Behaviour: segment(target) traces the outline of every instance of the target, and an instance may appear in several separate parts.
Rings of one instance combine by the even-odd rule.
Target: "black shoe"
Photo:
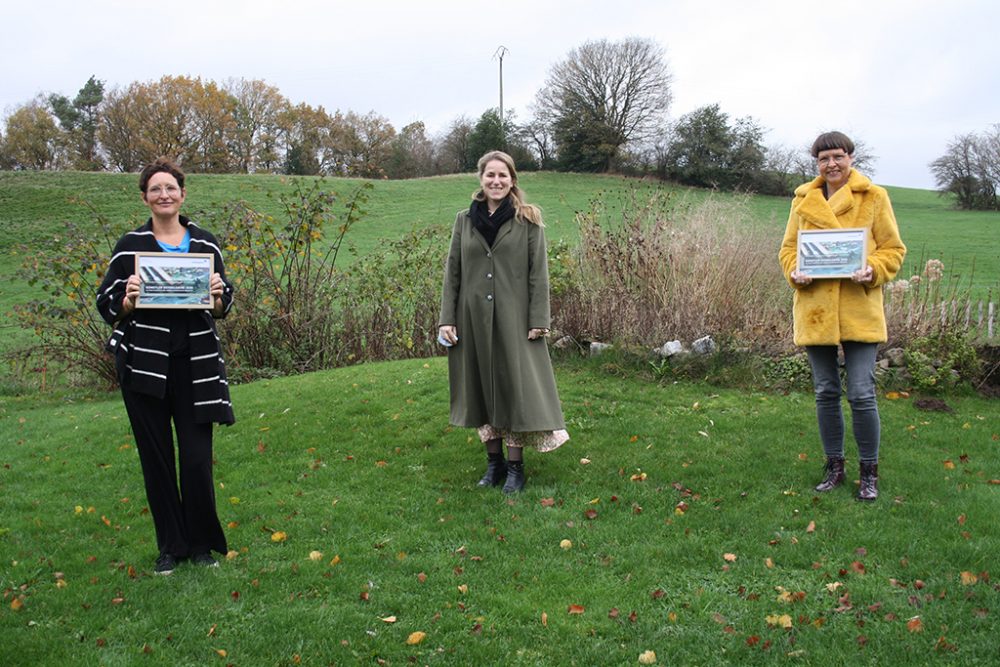
[[[864,502],[871,502],[876,500],[878,496],[878,463],[872,463],[860,462],[860,484],[857,499]]]
[[[155,562],[154,573],[161,575],[170,575],[177,566],[177,561],[175,557],[168,553],[161,553]]]
[[[208,553],[200,553],[192,556],[191,560],[193,564],[204,567],[218,567],[219,565],[216,559]]]
[[[824,470],[825,475],[823,480],[815,487],[815,491],[820,492],[827,492],[844,483],[845,479],[845,462],[844,457],[827,457],[826,464]]]
[[[508,462],[507,467],[507,474],[506,481],[502,489],[502,492],[509,495],[523,491],[525,483],[524,466],[523,462]]]
[[[494,454],[489,455],[487,468],[484,475],[477,484],[479,487],[498,486],[504,482],[508,471],[506,462],[501,454]]]

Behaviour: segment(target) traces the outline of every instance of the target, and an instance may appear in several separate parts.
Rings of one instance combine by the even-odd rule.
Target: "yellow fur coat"
[[[882,285],[894,278],[902,263],[906,249],[901,239],[887,192],[852,168],[847,183],[828,200],[824,197],[824,179],[818,177],[796,189],[779,256],[784,275],[794,290],[794,343],[799,346],[839,344],[843,341],[878,343],[888,340],[883,306]],[[848,279],[816,279],[806,286],[799,286],[791,281],[790,274],[796,269],[798,232],[803,229],[867,228],[868,232],[868,263],[873,269],[873,282],[869,285],[858,284]]]

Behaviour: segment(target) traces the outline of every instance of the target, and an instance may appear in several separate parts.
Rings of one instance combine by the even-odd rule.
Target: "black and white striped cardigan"
[[[135,270],[135,252],[162,252],[155,239],[150,218],[145,225],[122,236],[117,243],[97,296],[97,307],[101,315],[114,328],[106,348],[115,354],[121,384],[132,391],[163,398],[166,394],[171,326],[176,326],[180,318],[188,318],[189,346],[193,381],[191,391],[196,423],[231,424],[235,421],[220,343],[211,310],[193,310],[137,309],[125,316],[121,315],[126,283]],[[214,254],[214,270],[219,273],[224,283],[222,299],[224,306],[222,317],[229,313],[233,300],[233,287],[226,277],[221,250],[214,236],[181,215],[180,222],[188,229],[191,239],[190,251]]]

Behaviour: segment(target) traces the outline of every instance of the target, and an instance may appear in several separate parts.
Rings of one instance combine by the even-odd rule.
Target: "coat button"
[[[490,280],[493,278],[493,274],[491,273],[487,273],[486,276],[487,279]]]
[[[486,298],[487,301],[492,301],[493,299],[493,295],[491,294],[489,295],[487,295]]]
[[[491,252],[487,252],[486,255],[488,257],[492,257]]]

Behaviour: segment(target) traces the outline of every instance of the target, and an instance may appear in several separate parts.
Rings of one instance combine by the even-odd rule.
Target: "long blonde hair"
[[[494,160],[500,161],[508,168],[512,181],[510,194],[516,217],[544,228],[541,209],[535,205],[526,202],[524,192],[517,185],[518,180],[513,158],[507,153],[500,151],[489,151],[477,161],[477,169],[479,177],[481,178],[488,163]],[[486,197],[481,186],[473,193],[472,198],[478,201],[485,201]]]

